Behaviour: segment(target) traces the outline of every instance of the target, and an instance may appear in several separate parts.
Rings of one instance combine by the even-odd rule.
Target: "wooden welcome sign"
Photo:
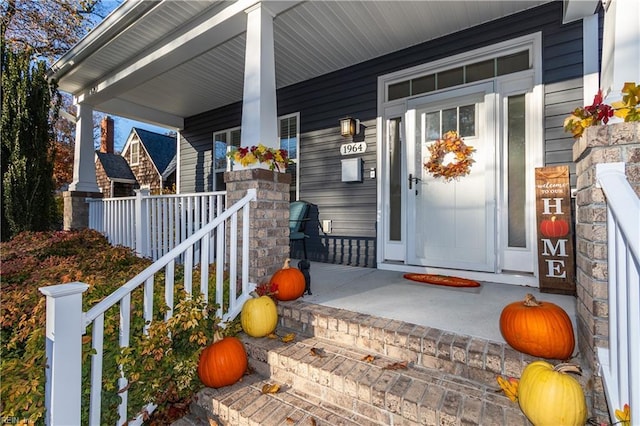
[[[536,200],[536,213],[538,250],[539,282],[541,292],[575,295],[576,291],[575,278],[575,261],[571,212],[571,198],[568,166],[535,168]]]

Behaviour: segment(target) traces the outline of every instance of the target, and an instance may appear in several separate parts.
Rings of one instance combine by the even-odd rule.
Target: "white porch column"
[[[241,137],[241,145],[246,148],[260,143],[270,148],[279,148],[279,144],[277,128],[277,111],[273,27],[273,14],[267,9],[262,2],[247,10],[247,24],[243,103]]]
[[[603,36],[602,71],[601,86],[605,95],[605,102],[609,103],[622,99],[621,90],[625,82],[640,83],[640,69],[638,62],[640,55],[640,28],[638,24],[640,20],[640,2],[636,0],[608,0],[603,2],[605,9],[605,14]]]
[[[75,144],[73,176],[73,180],[69,187],[69,191],[88,192],[100,192],[96,179],[95,164],[95,151],[93,137],[93,107],[81,103],[77,105],[77,114]]]

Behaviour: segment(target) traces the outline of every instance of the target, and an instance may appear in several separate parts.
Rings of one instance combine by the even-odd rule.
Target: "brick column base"
[[[250,219],[249,278],[250,282],[261,283],[270,278],[273,273],[281,268],[285,259],[289,257],[289,190],[291,179],[290,175],[264,169],[247,169],[224,173],[224,177],[227,190],[227,205],[232,205],[246,195],[248,189],[255,188],[257,193],[257,201],[251,203]]]
[[[625,162],[625,170],[628,180],[636,192],[640,195],[640,123],[618,123],[609,125],[586,128],[584,135],[573,145],[573,157],[576,164],[577,183],[576,206],[576,286],[577,298],[576,302],[578,345],[584,363],[582,368],[588,369],[592,375],[587,392],[593,416],[597,417],[598,423],[610,422],[608,410],[598,364],[596,351],[598,347],[608,347],[608,331],[607,216],[607,207],[605,198],[601,189],[596,187],[596,164],[621,162]]]
[[[75,230],[88,228],[89,223],[89,206],[85,198],[102,198],[104,194],[97,192],[65,191],[63,194],[64,211],[63,218],[63,230]]]

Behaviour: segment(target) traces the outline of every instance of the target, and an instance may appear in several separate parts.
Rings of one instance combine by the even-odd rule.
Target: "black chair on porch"
[[[304,255],[304,259],[307,259],[306,240],[309,236],[304,231],[306,222],[309,220],[308,215],[310,207],[310,203],[301,200],[290,202],[290,215],[289,219],[290,235],[290,248],[294,245],[296,241],[302,241]]]

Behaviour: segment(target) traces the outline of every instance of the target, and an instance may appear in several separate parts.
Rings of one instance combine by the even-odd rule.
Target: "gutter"
[[[153,8],[157,7],[161,2],[138,0],[129,0],[124,2],[114,10],[110,14],[75,45],[55,62],[52,65],[47,72],[47,81],[59,80],[73,69],[74,66],[80,63],[95,52],[102,46],[107,43]]]

